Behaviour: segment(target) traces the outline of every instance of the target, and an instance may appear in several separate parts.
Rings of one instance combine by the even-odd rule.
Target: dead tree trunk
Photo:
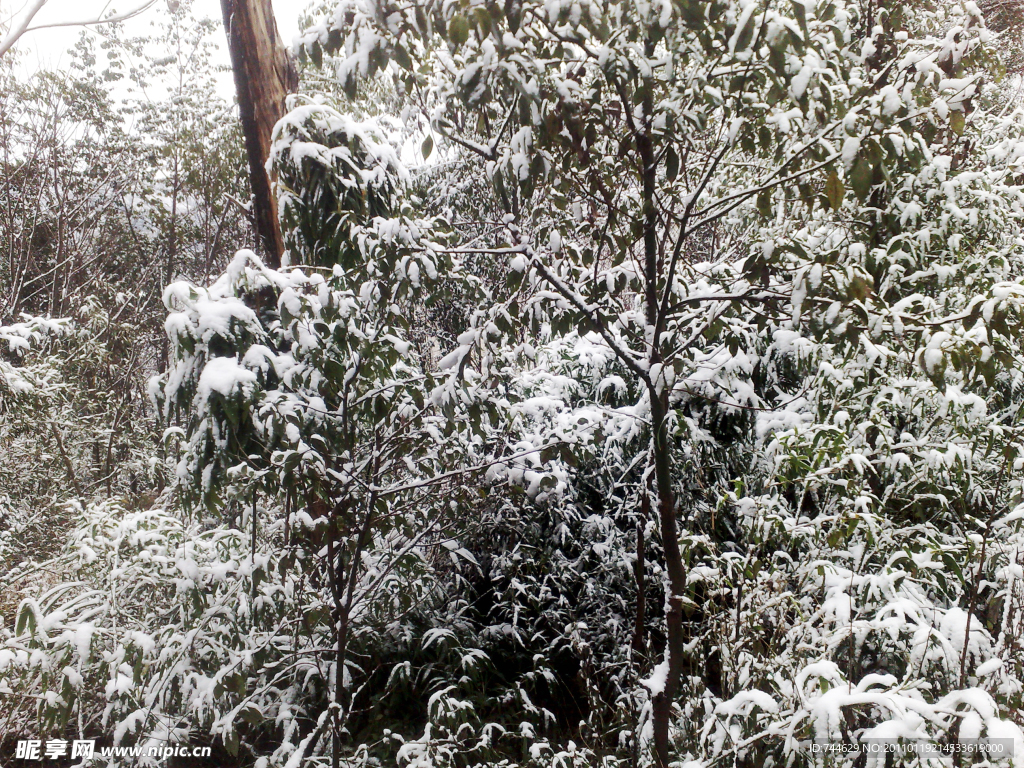
[[[297,89],[297,74],[290,56],[281,43],[270,0],[220,0],[231,59],[242,127],[248,158],[253,199],[250,214],[261,246],[269,266],[279,268],[284,247],[275,201],[266,165],[269,156],[273,126],[285,114],[285,96]]]

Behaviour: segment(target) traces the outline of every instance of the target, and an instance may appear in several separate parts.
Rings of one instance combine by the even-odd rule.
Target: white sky
[[[68,65],[70,58],[66,52],[73,46],[81,32],[82,27],[62,27],[29,32],[21,38],[14,48],[19,54],[19,69],[27,74],[39,68],[58,70]],[[106,1],[113,10],[125,10],[136,6],[143,0],[47,0],[47,4],[37,16],[34,23],[92,18],[103,11]],[[298,33],[298,18],[310,4],[310,0],[272,0],[278,28],[284,43],[289,46]],[[216,64],[223,64],[227,70],[230,64],[221,19],[220,0],[193,0],[193,15],[198,18],[209,17],[218,22],[218,30],[211,38],[218,47]],[[167,14],[167,0],[157,0],[156,4],[137,17],[125,23],[125,34],[132,36],[151,35],[154,30],[152,26]],[[415,134],[406,140],[400,151],[400,158],[410,167],[423,164],[419,148],[424,136]],[[234,98],[234,85],[230,72],[226,71],[216,77],[219,94],[230,103]],[[0,21],[8,19],[13,12],[19,14],[30,0],[0,0]],[[441,161],[441,154],[436,149],[426,163],[431,164]]]
[[[66,52],[77,40],[82,27],[62,27],[27,32],[14,47],[21,55],[21,65],[30,70],[42,67],[59,70],[67,60]],[[49,0],[33,21],[34,25],[58,21],[67,21],[94,17],[105,8],[124,11],[138,5],[141,0]],[[297,19],[309,0],[272,0],[279,31],[285,44],[289,45],[298,32]],[[151,24],[167,13],[167,0],[157,0],[155,5],[125,24],[127,33],[132,35],[149,34]],[[193,13],[199,18],[206,16],[218,21],[222,18],[219,0],[194,0]],[[12,15],[20,16],[28,0],[0,0],[0,18],[5,20]],[[220,63],[229,64],[225,40],[222,30],[220,36],[214,38],[219,47]]]

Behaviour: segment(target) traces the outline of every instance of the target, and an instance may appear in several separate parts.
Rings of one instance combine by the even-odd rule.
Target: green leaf
[[[505,2],[505,10],[506,20],[510,30],[513,34],[517,33],[521,22],[522,12],[521,3],[511,2]]]
[[[806,16],[806,7],[801,0],[790,0],[794,15],[806,39],[808,35]]]
[[[782,78],[786,77],[788,71],[788,67],[786,57],[786,48],[783,40],[777,45],[773,45],[769,51],[769,66],[776,76]]]
[[[414,9],[415,25],[422,34],[427,34],[429,28],[427,18],[422,5],[416,4]]]
[[[514,292],[518,290],[523,283],[524,274],[510,269],[506,276],[506,287],[509,292]]]
[[[27,630],[34,636],[37,624],[37,618],[35,608],[32,603],[25,601],[20,607],[16,621],[15,632],[16,635],[21,635]]]
[[[759,214],[766,219],[770,218],[772,214],[771,191],[766,189],[758,193],[756,206]]]
[[[410,71],[413,69],[412,60],[407,50],[400,44],[395,44],[393,51],[393,57],[398,64],[403,68]]]
[[[493,24],[491,16],[486,7],[480,6],[474,9],[474,14],[481,41],[491,34]]]
[[[832,171],[827,178],[825,186],[825,193],[830,205],[831,210],[836,211],[841,207],[845,193],[845,188],[836,171]]]
[[[537,180],[543,179],[545,175],[545,164],[543,156],[538,153],[531,159],[530,171],[531,175]]]
[[[449,38],[455,45],[460,46],[464,44],[468,41],[469,33],[469,23],[465,16],[459,14],[455,14],[450,21],[448,28]]]
[[[872,168],[878,166],[884,158],[885,154],[880,144],[875,139],[869,138],[863,141],[861,150]]]
[[[965,127],[965,116],[963,112],[959,111],[954,111],[949,114],[950,127],[955,135],[960,136],[963,134]]]
[[[851,301],[864,301],[872,293],[873,287],[871,281],[860,275],[855,275],[850,281],[847,290],[847,295]]]
[[[227,752],[232,755],[237,755],[239,750],[240,742],[238,733],[234,729],[223,735],[223,740],[224,746]]]
[[[850,175],[850,182],[853,189],[859,200],[865,200],[871,189],[872,171],[870,163],[864,156],[859,157]]]
[[[355,99],[358,93],[358,86],[359,82],[356,76],[350,73],[346,78],[342,85],[345,95],[350,99]]]
[[[666,152],[666,176],[669,181],[674,181],[678,175],[679,167],[679,158],[672,146],[669,146]]]
[[[573,452],[570,445],[566,443],[561,443],[559,446],[559,450],[560,458],[568,465],[576,468],[579,464],[576,456]]]
[[[535,187],[535,180],[533,174],[528,174],[525,179],[520,180],[520,187],[523,198],[528,199],[532,197]]]
[[[961,583],[965,581],[963,573],[957,561],[950,552],[943,550],[939,552],[939,554],[941,559],[947,568],[953,572]]]
[[[701,26],[706,23],[705,14],[705,6],[709,5],[701,0],[677,0],[676,6],[681,11],[682,19],[687,26],[692,28]]]
[[[258,707],[253,704],[248,704],[239,712],[238,716],[242,721],[251,725],[258,725],[264,721],[265,717]]]
[[[424,159],[428,159],[433,151],[434,144],[432,136],[428,134],[422,143],[421,148],[421,152]]]
[[[748,14],[741,29],[737,32],[735,47],[736,52],[746,51],[749,47],[752,41],[755,27],[755,17],[757,14],[752,12]]]

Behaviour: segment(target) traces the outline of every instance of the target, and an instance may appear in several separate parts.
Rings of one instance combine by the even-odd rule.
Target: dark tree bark
[[[667,389],[659,392],[655,382],[647,380],[651,409],[652,454],[658,513],[667,577],[665,606],[667,638],[665,657],[667,668],[663,686],[652,696],[652,722],[655,762],[658,768],[668,768],[670,757],[669,735],[672,706],[680,687],[685,655],[685,635],[683,625],[683,600],[686,590],[687,574],[679,544],[676,503],[673,490],[673,468],[670,444],[667,433],[669,406]],[[635,132],[635,142],[641,165],[645,290],[645,313],[647,325],[653,330],[649,363],[650,367],[662,362],[660,346],[661,323],[659,319],[661,303],[658,290],[659,259],[658,248],[658,212],[656,198],[658,162],[654,146],[650,117],[653,113],[652,86],[648,77],[642,81],[640,93],[644,122]],[[654,52],[654,44],[647,42],[645,53],[650,57]]]
[[[270,0],[221,0],[221,4],[249,164],[253,202],[250,214],[268,265],[275,268],[280,266],[284,246],[275,201],[266,165],[269,156],[273,127],[285,113],[285,97],[297,89],[297,74],[290,56],[281,43]]]

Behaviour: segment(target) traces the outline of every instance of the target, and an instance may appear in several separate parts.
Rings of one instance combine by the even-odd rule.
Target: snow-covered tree
[[[387,70],[406,99],[402,117],[429,125],[430,139],[483,162],[504,215],[487,223],[505,239],[497,249],[524,283],[512,314],[559,337],[573,330],[612,356],[625,371],[604,383],[634,393],[627,415],[644,425],[647,437],[633,448],[657,514],[666,575],[666,654],[645,684],[652,696],[651,726],[658,764],[670,762],[670,721],[702,624],[712,619],[696,553],[739,555],[749,568],[753,552],[739,512],[754,498],[825,527],[863,513],[903,522],[914,505],[949,494],[971,504],[943,517],[943,534],[988,536],[1014,494],[1001,478],[1016,456],[1016,434],[1006,420],[1014,396],[993,399],[995,381],[1017,376],[1018,136],[985,84],[986,30],[975,5],[935,12],[910,4],[874,10],[841,3],[682,2],[645,5],[611,2],[433,3],[413,6],[342,2],[331,20],[305,37],[306,50],[315,58],[323,48],[339,57],[337,73],[354,96],[361,80]],[[889,484],[882,478],[907,455],[896,449],[917,427],[928,444],[980,446],[963,475],[921,474],[920,458],[905,460],[912,483]],[[482,372],[489,366],[485,329],[510,316],[508,300],[474,316],[461,355],[479,351]],[[745,465],[708,466],[699,447],[724,441],[752,453]],[[963,580],[973,611],[980,574]],[[734,518],[733,531],[716,528],[716,514]],[[836,434],[836,449],[823,449],[824,434]],[[964,650],[959,681],[966,682],[968,653]],[[934,419],[952,431],[935,434]]]

